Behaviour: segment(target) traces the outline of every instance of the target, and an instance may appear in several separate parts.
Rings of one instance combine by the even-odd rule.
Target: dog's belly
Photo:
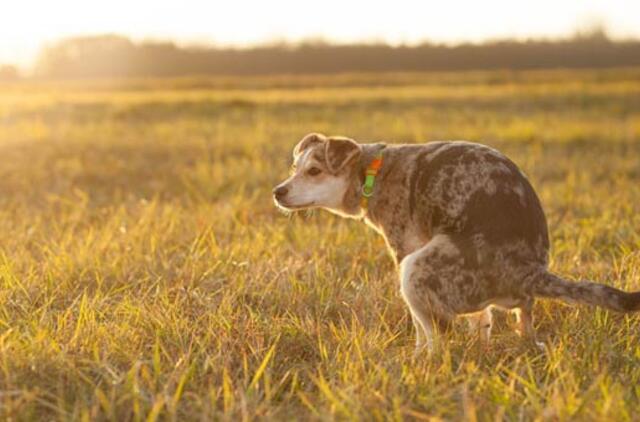
[[[483,310],[490,306],[508,310],[518,307],[522,302],[522,298],[518,297],[506,297],[498,297],[488,300],[482,302],[477,304],[470,304],[465,309],[458,310],[457,315],[463,315],[473,314]]]

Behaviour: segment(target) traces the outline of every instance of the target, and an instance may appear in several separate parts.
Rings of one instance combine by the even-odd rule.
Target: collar
[[[365,179],[362,187],[361,208],[366,211],[369,199],[373,194],[375,182],[375,179],[383,163],[383,148],[376,153],[374,159],[370,163],[366,170],[365,175]]]

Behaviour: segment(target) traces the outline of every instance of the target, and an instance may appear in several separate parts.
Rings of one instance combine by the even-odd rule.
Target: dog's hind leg
[[[417,350],[421,349],[425,347],[427,341],[427,337],[425,334],[421,324],[416,316],[411,311],[411,316],[413,324],[416,334],[416,342],[415,346]]]
[[[439,274],[433,264],[437,263],[442,254],[448,252],[441,249],[447,247],[440,238],[439,242],[430,242],[424,247],[404,258],[401,263],[401,293],[411,312],[417,330],[416,339],[416,353],[426,349],[431,352],[436,344],[436,337],[439,332],[445,331],[455,315],[438,291],[444,281],[440,281]]]
[[[434,330],[433,324],[429,321],[427,321],[423,318],[416,316],[413,309],[410,309],[416,333],[416,337],[415,350],[416,354],[425,349],[430,352],[433,350],[434,344],[433,340]]]
[[[517,320],[517,332],[523,339],[531,343],[540,349],[544,349],[544,343],[538,342],[536,336],[535,329],[533,325],[533,311],[534,297],[527,297],[516,307],[515,312]]]
[[[490,339],[492,327],[492,314],[491,305],[482,311],[478,313],[468,316],[467,319],[471,333],[478,333],[480,344],[484,347],[488,347]]]

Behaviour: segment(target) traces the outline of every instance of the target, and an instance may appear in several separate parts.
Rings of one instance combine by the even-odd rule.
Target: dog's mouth
[[[286,211],[295,211],[310,208],[316,204],[312,201],[308,203],[302,204],[290,204],[284,201],[274,198],[275,205],[282,209]]]

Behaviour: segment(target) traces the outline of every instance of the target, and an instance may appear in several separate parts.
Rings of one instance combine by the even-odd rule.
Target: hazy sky
[[[441,42],[473,41],[509,37],[566,36],[594,21],[604,23],[614,37],[640,37],[640,0],[548,0],[526,1],[481,0],[471,1],[447,0],[432,1],[428,0],[359,1],[341,0],[306,1],[300,0],[268,0],[260,1],[238,0],[177,0],[173,1],[153,0],[4,0],[0,6],[0,63],[17,63],[23,66],[31,64],[42,45],[67,36],[104,33],[117,33],[129,36],[136,40],[151,39],[173,39],[183,43],[211,43],[243,45],[280,40],[296,40],[318,38],[340,42],[374,40],[395,43],[429,40]]]

